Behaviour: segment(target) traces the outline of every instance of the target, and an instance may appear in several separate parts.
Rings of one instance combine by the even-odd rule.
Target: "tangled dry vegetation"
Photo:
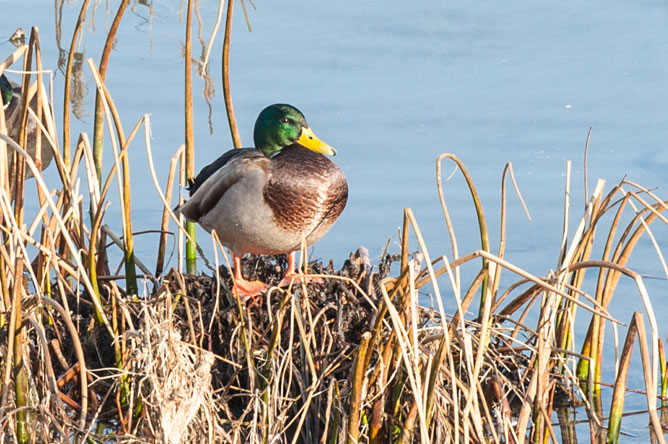
[[[126,153],[133,136],[143,127],[150,162],[149,122],[145,116],[126,140],[109,95],[89,60],[113,138],[115,163],[96,181],[95,154],[83,133],[70,154],[67,138],[60,144],[42,75],[24,74],[24,85],[39,93],[38,110],[22,105],[23,115],[37,118],[48,139],[60,177],[59,183],[45,184],[36,163],[7,134],[0,116],[0,203],[2,214],[0,254],[0,351],[3,381],[0,408],[0,443],[26,442],[303,443],[471,443],[574,442],[575,425],[567,419],[576,405],[588,419],[592,442],[618,437],[628,368],[630,349],[620,355],[612,399],[604,399],[600,389],[605,327],[617,322],[608,312],[619,278],[633,279],[644,304],[650,332],[645,331],[642,314],[629,317],[628,344],[640,343],[651,434],[659,442],[664,442],[659,405],[665,402],[666,368],[659,328],[641,276],[625,267],[631,251],[653,222],[665,223],[666,202],[640,186],[623,180],[605,193],[602,181],[596,185],[583,215],[571,230],[565,216],[564,241],[557,270],[536,277],[504,261],[504,228],[498,249],[492,254],[482,207],[466,170],[453,155],[443,155],[437,162],[438,189],[453,249],[433,260],[410,209],[405,209],[398,255],[386,255],[374,266],[363,249],[350,256],[341,269],[318,263],[308,264],[308,273],[320,276],[322,281],[276,289],[249,304],[243,304],[231,293],[232,284],[219,247],[208,274],[186,275],[177,267],[164,270],[165,236],[161,241],[152,271],[133,256]],[[442,160],[457,162],[470,187],[481,232],[481,249],[462,256],[458,252],[440,181]],[[247,258],[245,275],[276,283],[285,265],[285,258]],[[170,211],[176,164],[183,164],[181,151],[174,158],[164,193],[156,188],[166,207],[160,230],[186,234]],[[112,183],[119,188],[119,200],[125,203],[123,233],[116,235],[103,222]],[[20,59],[27,73],[34,58],[39,69],[39,40],[34,38],[0,65],[0,72]],[[24,187],[36,187],[40,207],[33,215],[25,211]],[[574,339],[575,316],[586,318],[590,328],[582,341]],[[124,274],[112,272],[112,248],[122,251]],[[583,292],[586,272],[596,280],[595,294]],[[455,298],[457,312],[445,313],[442,298]],[[596,231],[603,242],[600,257],[592,258]],[[501,288],[501,272],[518,276],[514,283]],[[9,174],[5,154],[15,157],[16,174]],[[459,271],[464,267],[476,279],[463,284]],[[420,305],[420,295],[431,295],[432,306]],[[24,165],[36,178],[23,182]],[[90,187],[85,191],[78,188],[83,175]],[[507,167],[504,173],[502,198],[504,202]],[[629,211],[630,223],[619,225]],[[566,418],[556,427],[552,420]],[[500,218],[504,227],[505,203]]]

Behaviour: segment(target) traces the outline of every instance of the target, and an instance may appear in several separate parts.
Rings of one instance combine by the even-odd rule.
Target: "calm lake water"
[[[313,248],[313,256],[340,263],[361,244],[376,258],[391,238],[390,252],[397,252],[397,232],[404,207],[412,207],[433,257],[451,253],[435,186],[435,159],[442,152],[457,154],[473,176],[485,209],[494,251],[498,242],[501,173],[506,162],[511,162],[533,221],[528,222],[515,195],[509,195],[506,259],[540,276],[556,266],[561,236],[566,160],[572,160],[571,216],[573,228],[583,211],[583,153],[588,128],[592,127],[588,165],[590,192],[599,177],[607,180],[608,189],[624,176],[668,197],[668,6],[663,1],[469,2],[312,2],[298,1],[247,4],[252,33],[247,28],[240,3],[236,4],[231,47],[231,85],[238,126],[244,145],[251,145],[254,119],[265,105],[284,101],[302,109],[315,133],[340,151],[335,160],[347,174],[350,190],[349,204],[334,228]],[[145,112],[151,115],[154,158],[164,183],[169,160],[183,140],[183,27],[177,2],[136,3],[125,14],[110,61],[106,80],[128,131]],[[68,49],[80,2],[57,5],[43,1],[5,1],[0,21],[0,40],[5,41],[17,27],[39,26],[45,67],[55,71],[55,102],[61,103],[63,77],[58,68],[58,46]],[[197,77],[194,84],[196,163],[198,169],[232,146],[220,90],[220,59],[222,40],[220,32],[213,46],[208,72],[215,88],[209,105],[204,98],[205,81]],[[149,176],[142,142],[131,146],[134,230],[157,229],[162,209]],[[459,173],[444,184],[461,252],[467,253],[480,247],[471,200]],[[667,310],[666,283],[649,241],[645,241],[629,266],[652,278],[646,281],[659,316]],[[104,3],[91,15],[77,50],[98,63],[106,29],[113,18]],[[86,66],[83,71],[85,89],[72,135],[84,130],[92,137],[93,82]],[[623,284],[630,297],[612,306],[612,314],[627,323],[633,310],[643,309],[633,285]],[[201,0],[202,37],[208,41],[219,4]],[[152,264],[157,236],[148,234],[135,240],[138,256]],[[639,443],[648,441],[644,418],[623,423]],[[656,240],[665,248],[668,238],[665,226],[653,225]],[[110,207],[107,223],[120,219],[117,205]],[[195,39],[192,58],[201,60],[202,46]],[[0,59],[9,54],[14,47],[0,43]],[[59,46],[54,12],[62,17]],[[208,235],[201,231],[200,240],[210,252]],[[643,387],[639,372],[632,384]],[[198,20],[194,20],[194,37],[198,32]]]

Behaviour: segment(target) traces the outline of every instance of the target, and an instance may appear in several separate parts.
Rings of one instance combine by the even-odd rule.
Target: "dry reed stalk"
[[[440,163],[443,158],[447,158],[454,162],[458,169],[462,172],[473,201],[474,207],[478,222],[481,244],[481,248],[486,251],[489,251],[489,238],[483,208],[473,181],[471,177],[461,161],[456,156],[446,153],[439,156],[437,163],[437,175],[440,183]],[[479,312],[483,310],[484,303],[487,296],[487,278],[481,288],[481,298]],[[441,188],[439,185],[439,194],[441,197],[441,204],[443,207],[444,214],[446,214],[445,206],[445,202]],[[482,268],[486,268],[486,264],[483,258]]]
[[[102,177],[103,147],[103,112],[102,95],[98,89],[96,96],[94,118],[93,144],[96,172],[98,183],[101,183]],[[121,0],[118,9],[110,26],[100,60],[98,72],[102,83],[104,83],[107,68],[112,47],[116,37],[116,34],[129,0]]]
[[[504,257],[506,240],[506,177],[509,175],[514,188],[526,215],[528,220],[531,221],[531,218],[528,209],[517,184],[511,162],[507,162],[503,170],[501,184],[501,201],[500,224],[500,229],[499,246],[497,256],[502,259]],[[501,272],[501,269],[494,267],[497,272],[493,273],[492,286],[491,292],[495,299],[493,305],[497,305],[496,296],[499,288]]]
[[[236,123],[233,107],[229,82],[229,51],[234,3],[234,0],[227,0],[227,6],[225,26],[222,53],[222,87],[225,105],[230,131],[232,138],[234,148],[241,148],[241,141]]]

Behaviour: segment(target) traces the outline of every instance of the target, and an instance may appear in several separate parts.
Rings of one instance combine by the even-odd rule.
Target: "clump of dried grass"
[[[170,312],[169,296],[156,294],[156,301],[152,303],[143,303],[138,317],[141,322],[140,330],[136,332],[126,332],[128,348],[127,372],[140,377],[137,381],[137,390],[142,407],[145,411],[146,427],[154,433],[160,431],[164,442],[171,444],[186,442],[205,442],[213,439],[214,431],[220,429],[211,380],[212,369],[214,362],[214,354],[196,347],[182,340],[181,333],[170,320],[171,316]]]

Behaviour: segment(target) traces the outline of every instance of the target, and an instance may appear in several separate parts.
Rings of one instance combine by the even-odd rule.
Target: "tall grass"
[[[616,442],[622,429],[628,370],[639,365],[643,372],[650,430],[656,442],[664,442],[657,389],[665,396],[666,369],[660,327],[642,276],[627,267],[628,258],[643,236],[653,241],[651,223],[665,223],[666,202],[646,188],[625,180],[608,189],[601,180],[587,197],[584,212],[571,223],[569,168],[565,193],[563,242],[560,250],[543,252],[558,259],[558,268],[538,277],[505,260],[506,177],[513,179],[510,164],[503,171],[499,246],[491,246],[485,215],[471,175],[452,153],[437,159],[437,188],[451,242],[451,252],[430,252],[411,208],[404,209],[399,253],[382,257],[375,268],[363,250],[352,255],[341,270],[310,263],[310,272],[323,280],[322,284],[300,282],[285,290],[274,287],[253,306],[233,298],[227,253],[213,237],[212,276],[194,276],[176,267],[166,270],[162,240],[151,268],[137,261],[144,284],[133,287],[129,276],[112,275],[105,259],[117,247],[126,259],[131,252],[131,207],[127,204],[119,244],[102,241],[116,236],[104,222],[109,193],[115,182],[121,202],[128,202],[129,145],[143,143],[158,198],[164,203],[164,217],[155,223],[164,233],[173,228],[188,239],[188,233],[171,211],[172,186],[187,168],[182,149],[174,154],[167,178],[157,176],[153,168],[148,115],[141,118],[126,138],[110,92],[91,59],[87,65],[95,81],[114,154],[114,164],[98,169],[88,136],[81,133],[70,157],[61,154],[49,96],[39,76],[33,82],[29,67],[41,65],[36,28],[28,48],[19,48],[0,65],[0,71],[15,63],[24,71],[23,89],[43,98],[36,111],[22,101],[22,112],[37,118],[52,147],[59,178],[46,186],[36,162],[8,134],[0,112],[0,196],[2,239],[0,246],[0,347],[3,381],[0,408],[0,442],[99,442],[474,443],[573,442],[573,422],[567,421],[569,409],[578,406],[588,419],[591,441]],[[481,248],[461,255],[441,179],[441,163],[452,160],[465,177],[479,224]],[[631,322],[624,352],[616,362],[615,393],[605,399],[601,367],[610,364],[611,345],[605,343],[604,328],[619,328],[622,322]],[[633,281],[645,310],[618,321],[609,314],[621,278]],[[257,258],[245,262],[254,274],[270,283],[278,281],[281,262]],[[37,187],[41,198],[35,214],[26,214],[23,187]],[[17,157],[18,174],[9,174],[5,153]],[[639,344],[640,362],[628,358],[633,343]],[[575,334],[578,317],[589,324],[588,331]],[[446,313],[444,298],[454,299],[456,312]],[[24,182],[22,168],[29,168],[36,180]],[[84,202],[89,202],[91,218],[84,215]],[[595,294],[584,291],[594,280]],[[78,187],[85,176],[89,189]],[[657,261],[664,263],[657,244]]]

